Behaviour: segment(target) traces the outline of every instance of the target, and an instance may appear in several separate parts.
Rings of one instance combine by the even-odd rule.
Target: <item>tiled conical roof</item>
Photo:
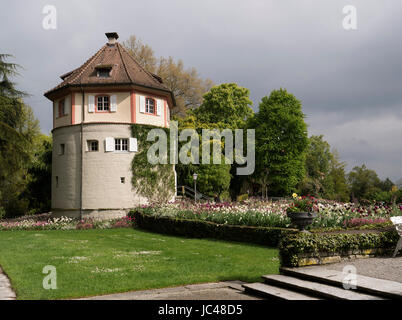
[[[141,67],[132,55],[119,43],[115,42],[106,44],[80,67],[62,76],[63,81],[59,85],[45,93],[45,97],[53,92],[68,86],[95,85],[137,85],[153,89],[163,90],[165,92],[171,92],[162,82],[160,78]],[[110,77],[97,77],[97,68],[104,67],[110,68]]]

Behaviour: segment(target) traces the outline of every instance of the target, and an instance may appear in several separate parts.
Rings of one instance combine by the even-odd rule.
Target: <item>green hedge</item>
[[[278,246],[280,239],[289,234],[298,233],[298,231],[294,229],[259,227],[224,225],[207,221],[183,219],[164,217],[159,217],[145,214],[136,210],[132,210],[129,214],[130,217],[134,218],[135,224],[139,228],[159,233],[198,238],[213,238],[231,241],[247,242],[269,246]]]
[[[281,240],[279,245],[281,266],[294,267],[299,266],[299,260],[309,255],[319,258],[321,253],[339,253],[339,255],[348,255],[357,250],[376,249],[387,249],[382,251],[385,252],[394,249],[399,238],[398,233],[394,230],[390,231],[376,233],[372,232],[348,234],[347,233],[327,234],[311,234],[303,233],[287,235]]]

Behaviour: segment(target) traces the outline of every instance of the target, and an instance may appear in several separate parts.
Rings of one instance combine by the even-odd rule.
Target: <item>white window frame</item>
[[[110,96],[108,95],[100,95],[96,97],[96,111],[99,112],[109,112],[110,110]],[[99,99],[102,99],[101,103],[101,107],[99,104]],[[105,98],[107,98],[107,105],[105,106],[106,103]]]
[[[145,100],[145,113],[149,114],[153,114],[154,116],[155,112],[156,104],[156,100],[152,98],[147,97]],[[153,106],[153,110],[151,113],[150,109],[151,105],[150,106],[149,101],[152,101],[153,103],[152,108]]]
[[[129,139],[127,138],[115,138],[115,146],[114,150],[120,152],[129,152]]]

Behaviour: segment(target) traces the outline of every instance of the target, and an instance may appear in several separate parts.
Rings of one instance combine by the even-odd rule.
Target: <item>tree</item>
[[[154,50],[148,45],[144,43],[134,35],[131,35],[127,40],[123,42],[123,44],[127,50],[136,60],[140,65],[148,71],[152,73],[156,73],[157,60],[154,54]]]
[[[123,44],[126,48],[143,68],[150,72],[155,74],[161,78],[163,82],[174,94],[176,101],[176,108],[172,111],[172,115],[177,115],[181,117],[185,116],[188,110],[195,109],[201,104],[203,94],[209,90],[213,84],[209,78],[205,80],[201,78],[195,68],[185,69],[182,61],[175,62],[172,57],[164,58],[165,57],[156,58],[153,49],[132,35]]]
[[[384,181],[380,181],[379,186],[378,186],[381,190],[386,192],[390,192],[392,188],[395,184],[388,178],[387,177]]]
[[[41,134],[35,140],[33,147],[34,153],[34,157],[28,169],[28,183],[22,197],[23,198],[28,200],[28,208],[31,213],[38,213],[49,212],[51,208],[51,178],[52,156],[52,141],[51,137]]]
[[[250,120],[248,128],[255,128],[256,142],[256,169],[254,179],[261,185],[262,189],[267,189],[264,195],[270,194],[279,196],[288,195],[292,192],[297,184],[303,179],[305,172],[305,153],[308,146],[307,126],[303,116],[301,102],[284,89],[272,91],[269,97],[263,97],[259,107],[259,112]]]
[[[331,187],[328,177],[331,163],[333,157],[330,151],[330,146],[328,142],[323,139],[323,135],[317,136],[312,135],[309,139],[309,144],[306,155],[306,175],[302,182],[300,187],[303,194],[309,194],[317,196],[322,195],[327,191],[326,189]]]
[[[349,201],[350,197],[349,194],[349,190],[346,177],[346,173],[345,169],[346,167],[346,163],[339,160],[339,155],[337,150],[333,150],[332,155],[330,166],[330,170],[325,184],[326,186],[326,191],[324,195],[326,198],[339,201],[345,201],[343,202]]]
[[[33,156],[32,148],[30,147],[40,130],[38,121],[34,116],[31,108],[21,100],[25,93],[15,88],[15,84],[8,79],[17,74],[18,65],[4,61],[11,55],[0,54],[0,209],[8,215],[6,216],[24,214],[28,205],[26,200],[20,198],[23,191],[27,183],[27,172],[29,164]]]
[[[361,167],[357,166],[353,168],[353,169],[348,175],[348,180],[350,187],[352,199],[357,198],[358,200],[365,199],[369,200],[374,198],[376,193],[382,190],[379,187],[380,183],[380,179],[378,177],[377,173],[373,170],[368,169],[364,164]]]
[[[214,124],[216,128],[225,129],[238,129],[245,128],[248,117],[249,118],[253,115],[253,111],[250,106],[252,102],[249,98],[249,90],[245,88],[241,87],[234,83],[225,83],[220,85],[212,87],[210,91],[205,94],[201,106],[193,111],[193,113],[199,122],[206,124]]]

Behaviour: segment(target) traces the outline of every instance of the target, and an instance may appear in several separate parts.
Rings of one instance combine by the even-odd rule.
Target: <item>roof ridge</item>
[[[118,42],[117,45],[118,50],[123,66],[128,77],[133,84],[133,81],[128,71],[122,55],[121,52],[120,48],[120,44]]]
[[[122,48],[125,53],[138,65],[140,69],[144,71],[156,84],[161,85],[165,87],[165,85],[154,78],[154,76],[150,72],[140,65],[132,55],[126,50],[124,46],[121,46],[120,43],[118,43]],[[123,61],[123,58],[122,59]]]

